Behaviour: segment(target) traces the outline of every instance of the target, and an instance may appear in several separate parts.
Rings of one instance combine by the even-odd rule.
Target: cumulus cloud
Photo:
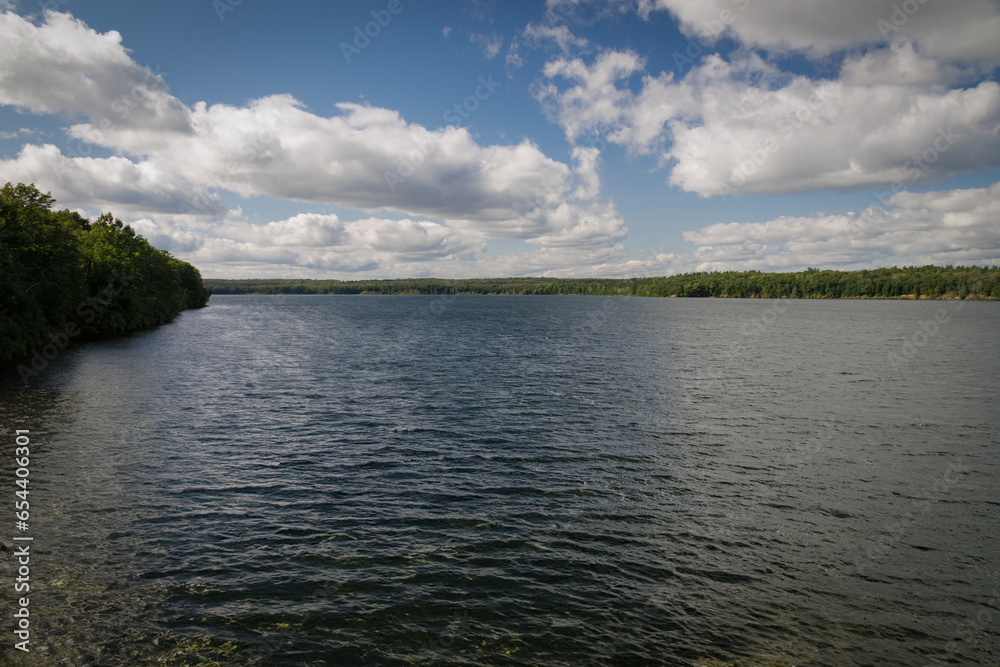
[[[729,64],[714,55],[685,79],[678,92],[690,99],[699,112],[687,118],[673,118],[667,123],[673,140],[668,156],[676,161],[669,182],[699,194],[804,192],[818,189],[870,187],[943,180],[957,173],[993,168],[1000,159],[1000,86],[990,80],[969,88],[950,89],[887,81],[857,84],[848,77],[841,80],[815,80],[802,76],[782,75],[752,56]],[[756,78],[765,83],[756,85],[747,82]],[[852,70],[852,60],[844,68]]]
[[[572,142],[585,133],[615,125],[620,122],[624,109],[632,105],[634,96],[622,83],[645,66],[645,61],[633,52],[607,50],[599,54],[591,65],[587,65],[581,58],[559,58],[546,64],[544,70],[546,81],[537,87],[536,95],[556,122],[563,128],[568,140]],[[573,85],[561,88],[558,84],[561,80]]]
[[[584,207],[578,207],[565,202],[559,206],[552,216],[557,224],[553,224],[553,229],[545,234],[529,240],[530,243],[549,248],[603,248],[624,238],[626,231],[624,221],[617,213],[612,204],[594,204]]]
[[[684,233],[682,238],[698,247],[686,260],[694,270],[794,270],[809,266],[882,266],[892,264],[1000,264],[1000,227],[996,223],[1000,213],[1000,182],[989,187],[915,193],[900,192],[862,211],[833,215],[817,215],[805,217],[780,217],[766,222],[717,224]]]
[[[321,274],[378,271],[403,263],[418,263],[436,260],[463,260],[473,258],[485,248],[485,238],[464,234],[439,223],[406,219],[368,218],[344,223],[334,214],[302,213],[286,219],[261,225],[242,220],[231,220],[207,227],[193,228],[183,223],[144,219],[132,223],[134,228],[157,246],[179,254],[196,263],[212,275],[232,275],[234,270],[253,266],[259,271],[256,275],[279,275],[294,266],[317,270]]]
[[[572,156],[577,162],[575,169],[578,185],[572,194],[573,199],[588,200],[597,198],[601,188],[599,171],[600,163],[600,150],[596,147],[577,147],[572,148]]]
[[[846,84],[854,86],[882,85],[943,86],[962,79],[971,73],[966,69],[920,54],[910,41],[894,41],[890,48],[871,50],[859,56],[846,59],[842,64],[840,79]]]
[[[908,43],[898,43],[888,52],[845,59],[838,79],[817,79],[786,73],[756,55],[743,53],[727,61],[717,55],[708,55],[682,79],[676,81],[671,73],[644,76],[637,93],[626,82],[645,68],[643,62],[631,52],[604,52],[589,64],[580,58],[558,58],[545,67],[546,80],[538,89],[538,97],[572,142],[587,134],[602,133],[634,154],[655,154],[661,164],[672,163],[669,183],[702,195],[805,192],[820,189],[853,188],[934,182],[958,173],[992,168],[1000,164],[1000,85],[990,80],[963,89],[940,86],[943,74],[939,63],[921,58]]]
[[[521,68],[520,43],[554,46],[533,93],[570,142],[569,162],[550,158],[531,140],[484,146],[458,122],[439,128],[409,122],[396,110],[343,102],[331,116],[315,114],[290,95],[273,95],[240,105],[183,103],[169,93],[168,74],[134,63],[118,32],[98,33],[71,16],[47,11],[41,26],[10,13],[0,13],[0,103],[27,112],[66,117],[72,148],[30,144],[0,164],[0,181],[33,181],[68,207],[110,210],[132,219],[138,231],[214,276],[284,275],[361,277],[423,275],[647,275],[699,268],[796,268],[814,265],[989,261],[996,253],[996,188],[915,194],[906,189],[1000,164],[1000,86],[982,75],[998,58],[996,7],[985,0],[947,6],[910,0],[918,10],[892,18],[894,2],[795,3],[790,0],[603,0],[610,11],[586,12],[586,18],[624,11],[670,11],[705,48],[684,76],[647,70],[646,59],[631,50],[601,50],[557,21],[529,25],[510,42],[507,66]],[[776,219],[766,223],[714,225],[683,235],[698,248],[688,256],[660,251],[630,261],[622,246],[628,226],[611,201],[601,199],[601,153],[594,140],[616,144],[667,169],[666,183],[697,195],[787,193],[836,188],[879,188],[885,205],[845,215]],[[243,197],[264,196],[363,211],[361,219],[345,221],[335,214],[307,212],[266,224],[253,224],[223,199],[227,191]],[[754,49],[807,54],[839,68],[821,77],[788,72]],[[549,8],[564,19],[601,2],[550,0]],[[725,58],[708,52],[710,43],[726,34],[742,45]],[[489,244],[494,238],[523,243],[523,252],[496,255]],[[475,36],[488,58],[498,57],[502,38]],[[498,84],[490,79],[476,83],[487,98]]]
[[[302,277],[351,279],[430,276],[445,277],[532,275],[567,276],[636,275],[646,264],[628,261],[621,243],[574,244],[567,238],[548,239],[546,244],[522,252],[490,253],[487,239],[457,231],[439,223],[406,219],[398,220],[375,218],[344,222],[331,215],[310,214],[318,217],[308,222],[298,216],[266,225],[255,225],[242,220],[205,228],[198,228],[151,219],[140,219],[131,225],[155,245],[195,263],[207,277]],[[329,245],[318,246],[298,242],[309,238],[310,233],[333,234],[337,240]],[[592,224],[602,219],[599,215],[588,219]]]
[[[136,162],[117,156],[106,158],[66,157],[54,144],[24,146],[15,159],[0,160],[0,182],[31,182],[44,191],[52,191],[61,206],[73,208],[98,208],[102,210],[112,210],[123,215],[145,215],[155,213],[176,213],[191,209],[191,202],[197,202],[201,213],[216,216],[225,216],[226,208],[220,196],[211,192],[201,184],[183,176],[175,170],[164,171],[155,163],[148,161]]]
[[[850,0],[822,3],[793,0],[588,0],[549,0],[549,9],[575,12],[579,3],[617,11],[636,11],[646,19],[654,11],[669,11],[692,40],[681,78],[669,72],[648,72],[643,58],[630,51],[605,50],[590,58],[564,52],[547,64],[534,92],[551,119],[562,127],[570,143],[583,143],[593,135],[626,148],[631,155],[652,155],[659,166],[669,166],[668,183],[698,195],[799,193],[822,189],[903,186],[941,181],[959,173],[994,168],[1000,163],[1000,85],[982,76],[1000,61],[1000,5],[986,0],[947,4],[915,0]],[[839,58],[840,70],[835,76],[813,77],[782,70],[752,48]],[[725,59],[708,48],[726,35],[744,46]],[[547,28],[551,39],[570,34],[565,26]]]
[[[162,75],[135,63],[121,43],[121,35],[117,32],[98,33],[68,14],[46,11],[44,24],[38,28],[22,17],[9,12],[0,13],[0,60],[4,65],[0,72],[0,103],[34,112],[88,117],[95,126],[117,125],[119,131],[151,125],[177,132],[191,131],[189,114],[184,105],[170,95]]]
[[[713,41],[723,36],[731,36],[748,46],[781,51],[800,51],[816,57],[847,49],[882,44],[902,37],[920,44],[923,53],[936,58],[965,61],[1000,61],[1000,6],[990,0],[964,0],[960,2],[935,2],[928,0],[839,0],[835,2],[804,2],[800,0],[642,0],[637,7],[646,17],[652,10],[668,10],[676,17],[685,33],[704,41]]]
[[[210,261],[243,253],[272,262],[297,258],[309,265],[354,270],[380,260],[466,256],[490,238],[521,238],[539,247],[565,247],[569,238],[586,246],[615,243],[624,235],[625,223],[610,204],[594,201],[600,190],[597,157],[575,153],[575,167],[549,158],[529,139],[513,145],[480,145],[467,129],[451,125],[435,129],[405,121],[397,111],[353,103],[339,103],[337,115],[317,116],[290,95],[273,95],[238,106],[200,102],[190,107],[171,96],[164,77],[132,61],[117,32],[99,33],[69,15],[47,11],[40,27],[10,13],[0,15],[0,54],[5,64],[0,76],[0,103],[35,113],[60,114],[77,121],[66,130],[75,143],[115,153],[110,158],[66,155],[53,145],[25,146],[17,157],[0,163],[0,176],[17,181],[30,180],[51,191],[63,205],[109,209],[143,219],[148,231],[185,252],[211,253]],[[389,211],[408,216],[406,223],[375,216],[344,225],[309,217],[290,219],[259,228],[252,236],[204,234],[204,222],[232,218],[218,192],[227,191],[246,197],[258,195],[357,209],[375,215]],[[484,100],[499,83],[483,78],[470,93]],[[491,37],[482,42],[490,58],[498,55],[502,40]],[[301,239],[311,239],[318,249],[307,254]],[[367,260],[347,261],[344,252],[356,252]],[[441,222],[414,221],[424,216]],[[190,228],[171,226],[179,220]]]

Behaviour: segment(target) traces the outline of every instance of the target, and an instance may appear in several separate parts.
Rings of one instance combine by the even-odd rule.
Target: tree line
[[[21,363],[21,375],[37,370],[74,339],[124,333],[169,322],[183,309],[205,307],[211,294],[204,286],[198,269],[154,247],[127,225],[107,212],[92,222],[70,210],[52,210],[55,198],[31,185],[7,183],[0,191],[0,371]]]
[[[206,279],[204,284],[216,294],[396,294],[571,295],[618,295],[664,297],[775,298],[890,298],[933,299],[1000,299],[1000,267],[928,266],[918,267],[897,267],[849,271],[808,269],[799,272],[769,273],[755,271],[692,273],[663,277],[615,279],[569,279],[534,277],[450,280],[437,278],[351,281],[290,279]]]

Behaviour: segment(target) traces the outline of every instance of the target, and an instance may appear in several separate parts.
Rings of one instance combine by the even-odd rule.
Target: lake
[[[31,654],[14,650],[9,613],[0,658],[10,665],[258,664],[263,665],[915,665],[1000,663],[1000,405],[1000,303],[931,301],[721,300],[551,296],[214,296],[206,309],[185,312],[170,325],[128,336],[73,346],[26,386],[11,381],[2,391],[0,475],[14,504],[14,428],[31,430]],[[6,609],[14,607],[13,525],[0,532]]]

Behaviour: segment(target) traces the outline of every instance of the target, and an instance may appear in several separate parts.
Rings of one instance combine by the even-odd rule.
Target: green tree
[[[0,191],[0,360],[10,359],[44,342],[45,333],[58,327],[71,315],[76,305],[85,296],[84,277],[78,240],[85,230],[71,213],[54,214],[49,210],[54,201],[50,194],[41,192],[31,185],[7,183]]]
[[[209,295],[196,268],[154,248],[128,225],[106,213],[92,224],[74,211],[51,211],[55,199],[31,185],[7,183],[0,191],[0,362],[9,362],[57,343],[63,348],[71,335],[116,333],[170,322],[182,309],[206,306]]]

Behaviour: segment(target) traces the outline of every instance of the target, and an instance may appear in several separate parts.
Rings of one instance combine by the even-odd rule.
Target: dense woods
[[[0,191],[0,367],[38,357],[43,361],[65,347],[71,339],[121,333],[169,322],[183,309],[205,306],[209,297],[197,268],[151,246],[130,227],[106,213],[93,222],[72,211],[52,211],[53,198],[30,185],[7,183]]]
[[[236,280],[206,279],[204,284],[218,294],[515,294],[530,295],[553,294],[757,298],[955,298],[1000,299],[1000,272],[998,268],[925,266],[851,271],[841,271],[809,269],[793,273],[729,272],[694,273],[665,277],[610,279],[507,278],[487,279],[414,279],[351,281],[276,279]]]

